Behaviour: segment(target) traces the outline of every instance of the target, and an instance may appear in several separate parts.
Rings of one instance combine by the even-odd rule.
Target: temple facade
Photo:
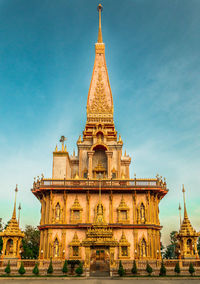
[[[130,261],[134,259],[155,260],[161,258],[160,243],[160,233],[161,227],[159,219],[159,204],[161,200],[168,192],[166,182],[160,176],[150,179],[131,178],[129,169],[131,161],[129,154],[123,153],[123,142],[121,136],[117,134],[113,118],[113,100],[105,58],[105,46],[102,39],[101,18],[102,7],[100,3],[98,7],[99,15],[99,23],[98,40],[95,46],[95,55],[94,66],[87,101],[87,119],[83,135],[77,139],[77,154],[70,155],[65,144],[65,136],[60,137],[61,147],[56,147],[53,153],[53,165],[52,178],[48,179],[43,176],[34,181],[32,191],[41,203],[40,238],[40,253],[39,258],[43,260],[56,259],[78,259],[84,261],[84,265],[88,270],[95,269],[101,265],[106,269],[116,268],[117,260]]]

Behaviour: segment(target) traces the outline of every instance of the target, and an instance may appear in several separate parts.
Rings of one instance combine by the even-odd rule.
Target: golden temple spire
[[[100,3],[97,8],[97,9],[99,13],[99,24],[98,39],[98,43],[103,43],[102,35],[101,22],[101,12],[103,11],[103,7]]]
[[[16,184],[15,192],[15,196],[14,207],[13,212],[12,219],[16,219],[16,201],[18,189],[17,185]]]
[[[187,218],[188,218],[186,207],[185,194],[185,192],[184,183],[182,189],[183,194],[184,206],[184,219]]]

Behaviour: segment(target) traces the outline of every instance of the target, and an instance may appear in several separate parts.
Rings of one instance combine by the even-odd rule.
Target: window
[[[73,211],[74,215],[74,220],[79,220],[80,218],[80,211],[79,210],[75,210]]]
[[[73,256],[79,256],[79,247],[77,246],[73,246]]]
[[[124,256],[128,256],[128,250],[127,246],[122,246],[121,249],[122,254],[120,255]]]
[[[86,180],[88,178],[88,174],[87,171],[83,173],[85,174],[83,175]]]
[[[116,173],[114,171],[112,174],[112,179],[116,179]]]
[[[119,218],[123,221],[126,221],[127,219],[127,210],[121,210],[120,213],[121,217],[120,215],[121,218]]]

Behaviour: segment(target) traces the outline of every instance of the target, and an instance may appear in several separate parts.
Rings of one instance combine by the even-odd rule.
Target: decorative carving
[[[118,217],[118,223],[122,223],[125,224],[130,223],[130,218],[129,213],[130,209],[125,202],[123,195],[122,196],[118,209],[117,207]]]
[[[72,259],[81,259],[81,249],[80,245],[81,246],[77,233],[75,232],[72,240],[69,244],[70,250],[70,254],[69,258]]]
[[[82,213],[83,209],[80,204],[78,198],[76,194],[75,200],[73,205],[70,209],[70,213],[71,213],[70,215],[71,219],[71,223],[78,223],[82,222]]]
[[[107,114],[105,113],[112,114],[113,112],[113,111],[112,107],[109,107],[106,97],[106,96],[104,88],[104,83],[103,83],[101,70],[99,69],[97,82],[96,85],[94,96],[91,106],[88,106],[88,114]]]
[[[124,235],[124,231],[122,231],[122,235],[120,240],[119,243],[119,259],[126,259],[130,258],[130,244],[126,238],[125,233]]]

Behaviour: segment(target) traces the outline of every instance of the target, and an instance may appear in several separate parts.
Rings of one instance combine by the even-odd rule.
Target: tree
[[[22,258],[37,259],[39,254],[39,253],[40,233],[38,229],[32,226],[28,225],[25,228],[25,232],[24,230],[25,235],[24,239],[22,241],[23,250],[22,254]]]
[[[166,276],[166,268],[164,264],[163,259],[161,264],[159,276]]]
[[[180,268],[179,262],[177,262],[175,266],[174,271],[176,274],[180,274],[181,271]]]
[[[67,261],[66,259],[63,265],[62,272],[66,274],[68,271]]]
[[[119,266],[118,273],[120,277],[123,277],[125,275],[125,271],[122,264],[121,260],[120,259]]]
[[[177,232],[178,231],[172,231],[170,234],[170,243],[166,248],[166,250],[164,254],[164,258],[171,259],[172,259],[176,258],[176,254],[177,240],[176,236]]]
[[[78,267],[75,272],[76,272],[78,276],[81,276],[83,273],[83,265],[81,261]]]
[[[39,275],[39,272],[38,263],[36,263],[34,268],[33,269],[32,273],[33,271],[33,274],[38,275]]]
[[[24,267],[24,265],[22,261],[19,269],[19,271],[18,269],[19,274],[24,275],[26,271]]]
[[[9,260],[5,269],[5,272],[8,274],[10,274],[11,270],[10,266],[10,262]]]
[[[47,273],[50,274],[54,273],[53,272],[53,267],[52,260],[51,258],[49,265],[48,270],[47,268]]]
[[[192,262],[190,262],[189,268],[189,272],[191,275],[192,277],[195,272],[195,269]]]
[[[153,271],[153,270],[149,263],[147,262],[146,268],[146,272],[147,272],[150,277],[151,275]]]
[[[132,274],[136,275],[137,273],[137,267],[135,259],[133,262],[133,266],[131,271],[132,273]]]
[[[3,241],[1,236],[0,238],[0,253],[1,253],[3,246]],[[3,230],[2,218],[0,218],[0,232],[4,231]]]

